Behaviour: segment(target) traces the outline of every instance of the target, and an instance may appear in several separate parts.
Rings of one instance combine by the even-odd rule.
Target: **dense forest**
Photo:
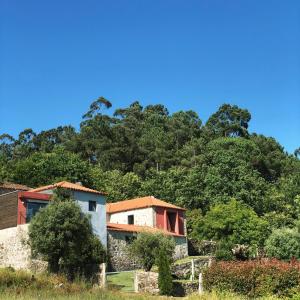
[[[116,109],[113,114],[104,113],[112,107],[111,102],[101,97],[92,103],[88,111],[84,114],[78,132],[73,126],[64,126],[36,133],[31,129],[24,129],[16,140],[7,133],[0,135],[0,181],[12,181],[34,187],[62,180],[75,182],[80,181],[86,186],[108,192],[108,201],[116,201],[144,195],[152,195],[156,197],[187,208],[188,226],[189,236],[195,239],[213,239],[228,243],[235,243],[262,246],[271,232],[277,228],[292,228],[296,226],[300,210],[300,170],[299,149],[293,154],[286,153],[283,148],[275,139],[247,131],[250,125],[251,115],[249,111],[230,104],[224,104],[203,124],[197,113],[193,111],[181,111],[171,114],[164,105],[149,105],[143,108],[139,102],[133,102],[129,107]]]

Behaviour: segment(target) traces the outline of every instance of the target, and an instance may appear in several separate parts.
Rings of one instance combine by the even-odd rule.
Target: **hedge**
[[[257,260],[238,262],[240,261],[224,262],[216,262],[209,268],[204,271],[203,281],[204,287],[207,291],[215,290],[228,291],[252,297],[256,297],[270,295],[289,296],[300,291],[300,262],[293,260],[290,262],[286,262],[275,259],[271,259],[269,260]]]

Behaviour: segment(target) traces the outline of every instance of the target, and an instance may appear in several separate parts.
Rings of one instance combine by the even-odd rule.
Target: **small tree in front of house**
[[[159,290],[161,295],[171,295],[173,286],[171,270],[170,266],[171,264],[171,260],[166,251],[162,248],[159,252],[156,264],[158,265],[158,274],[159,272],[158,279],[158,284]]]
[[[143,267],[146,272],[150,271],[153,265],[157,262],[157,258],[160,250],[164,250],[166,254],[169,258],[172,258],[175,246],[175,243],[173,238],[162,233],[153,233],[145,231],[138,234],[137,239],[135,239],[131,245],[129,250],[132,255],[138,260]]]
[[[29,240],[33,256],[40,256],[48,262],[48,267],[50,272],[56,273],[60,272],[66,274],[71,280],[77,275],[82,275],[87,277],[92,275],[90,271],[93,266],[97,265],[105,260],[105,251],[100,241],[93,233],[89,217],[81,212],[80,206],[70,199],[59,199],[55,198],[46,208],[40,210],[32,219],[29,228]]]

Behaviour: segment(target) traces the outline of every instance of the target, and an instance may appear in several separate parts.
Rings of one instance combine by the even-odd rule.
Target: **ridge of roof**
[[[79,184],[75,184],[70,182],[64,181],[62,181],[60,182],[44,186],[39,187],[34,189],[31,189],[30,192],[37,192],[44,191],[50,189],[58,188],[62,188],[79,191],[93,193],[97,194],[106,195],[107,193],[91,189],[83,186]]]
[[[187,210],[185,209],[180,207],[169,203],[162,200],[158,199],[153,196],[146,196],[144,197],[136,198],[128,200],[121,201],[113,203],[110,203],[106,204],[106,209],[107,213],[111,213],[125,211],[139,208],[152,207],[154,206],[161,207],[171,208],[181,210]]]

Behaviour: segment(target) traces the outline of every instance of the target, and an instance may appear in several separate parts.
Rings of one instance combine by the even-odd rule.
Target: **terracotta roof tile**
[[[76,184],[65,181],[63,181],[57,183],[29,190],[32,192],[38,192],[47,190],[52,189],[58,188],[62,188],[79,191],[93,193],[97,194],[106,195],[106,193],[88,188],[83,186],[79,184]]]
[[[26,191],[30,189],[31,188],[25,185],[15,183],[7,182],[2,182],[4,183],[0,184],[0,188],[11,189],[15,190],[19,190]]]
[[[156,206],[161,207],[170,208],[182,210],[186,210],[185,209],[166,202],[155,198],[156,197],[150,196],[146,196],[146,197],[131,199],[133,200],[126,200],[113,203],[110,203],[106,205],[106,209],[107,213],[111,213],[130,210],[138,209],[139,208],[152,207]]]
[[[107,223],[107,230],[117,231],[126,232],[132,232],[136,233],[141,232],[145,232],[143,231],[154,233],[163,233],[168,235],[177,236],[185,236],[166,231],[160,229],[147,226],[132,225],[126,224]]]

